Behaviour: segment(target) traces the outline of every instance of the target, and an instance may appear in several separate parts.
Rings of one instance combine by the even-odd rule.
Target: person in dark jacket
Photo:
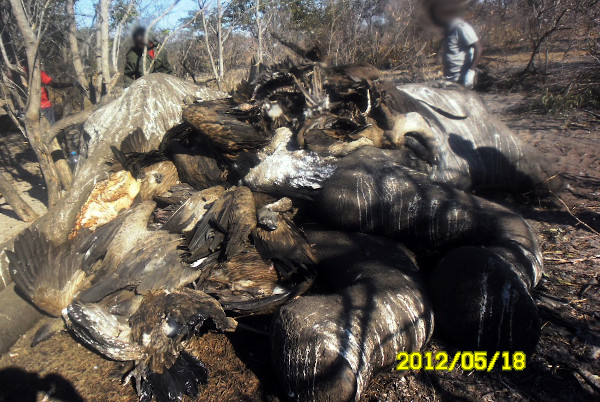
[[[143,57],[144,49],[147,45],[146,68],[150,69],[149,73],[159,73],[174,74],[173,70],[169,62],[166,50],[162,49],[159,42],[150,38],[146,44],[146,29],[143,27],[139,27],[134,30],[132,37],[133,39],[133,45],[126,55],[126,61],[124,71],[124,86],[127,88],[136,80],[144,75],[143,68]]]

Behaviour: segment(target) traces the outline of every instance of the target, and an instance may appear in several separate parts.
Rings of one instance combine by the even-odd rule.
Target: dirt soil
[[[498,114],[524,140],[553,158],[565,184],[565,190],[547,201],[528,196],[513,197],[486,195],[517,210],[526,217],[537,233],[545,256],[545,275],[535,294],[543,321],[542,338],[535,353],[529,357],[526,371],[481,373],[457,370],[446,372],[383,373],[374,378],[363,397],[363,401],[521,400],[548,401],[570,400],[577,401],[598,400],[600,396],[600,246],[600,153],[599,123],[590,120],[590,114],[582,112],[570,118],[580,123],[577,128],[560,118],[523,111],[531,100],[519,94],[484,96],[491,110]],[[20,339],[10,352],[0,359],[0,390],[15,400],[97,400],[132,401],[136,399],[131,383],[123,386],[120,381],[125,368],[122,364],[105,360],[76,342],[65,331],[34,348],[29,347],[35,328]],[[193,350],[210,368],[210,379],[197,400],[218,401],[279,400],[280,395],[273,378],[267,338],[241,331],[235,335],[207,334],[195,343]],[[0,140],[0,148],[11,173],[24,178],[17,181],[33,200],[44,201],[33,189],[42,187],[41,178],[34,172],[31,156],[22,151],[11,151],[8,144],[18,143],[18,138],[3,135]],[[14,215],[7,206],[1,204],[0,228],[8,224],[15,228]],[[426,350],[456,352],[441,339],[434,338]],[[267,330],[266,320],[252,319],[247,324]],[[9,231],[3,230],[2,236],[9,236]]]
[[[0,129],[0,171],[13,185],[26,202],[40,215],[45,213],[47,200],[45,184],[40,171],[35,154],[22,134],[15,132],[4,132]],[[0,193],[0,245],[8,240],[28,225],[22,222]]]

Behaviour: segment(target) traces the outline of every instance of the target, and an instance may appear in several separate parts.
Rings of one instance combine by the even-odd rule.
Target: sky
[[[172,12],[161,21],[158,25],[158,29],[172,27],[176,25],[180,19],[188,15],[189,10],[198,10],[198,4],[197,0],[180,0],[179,4],[174,8]],[[75,4],[75,9],[77,16],[77,22],[82,27],[90,27],[93,21],[95,6],[99,0],[78,0]],[[147,19],[139,22],[146,23],[154,17],[158,16],[161,12],[159,10],[165,10],[171,5],[173,0],[138,0],[138,2],[145,11],[143,16]]]

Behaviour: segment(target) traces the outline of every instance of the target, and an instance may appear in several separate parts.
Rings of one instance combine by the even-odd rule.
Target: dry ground
[[[364,401],[522,400],[545,401],[575,401],[598,400],[600,396],[600,247],[600,125],[590,113],[580,112],[571,115],[569,119],[534,113],[526,106],[533,102],[522,94],[484,94],[487,103],[524,141],[532,144],[553,158],[565,182],[565,190],[551,200],[540,200],[526,196],[510,197],[490,194],[486,195],[517,210],[525,216],[537,232],[545,256],[545,274],[542,282],[535,292],[543,322],[542,339],[535,353],[530,358],[525,372],[504,373],[496,371],[486,374],[456,370],[451,372],[382,373],[373,380],[363,397]],[[72,400],[76,399],[134,401],[135,397],[131,385],[120,385],[122,365],[105,360],[75,342],[65,332],[31,350],[29,343],[33,334],[32,329],[0,361],[0,400],[3,391],[12,395],[14,400],[27,401],[37,398]],[[241,333],[233,335],[208,334],[199,340],[195,350],[211,370],[209,384],[203,388],[199,400],[220,401],[278,400],[278,394],[269,360],[268,342],[264,337]],[[32,182],[37,189],[42,184],[26,152],[22,151],[12,158],[9,144],[19,139],[2,135],[0,148],[18,182]],[[434,338],[427,350],[455,351],[440,339]],[[2,227],[15,218],[8,207],[2,205],[0,223]],[[21,183],[33,199],[43,200],[43,196]],[[267,328],[266,320],[255,319],[250,325]]]
[[[45,185],[35,155],[22,135],[16,132],[5,132],[0,128],[0,174],[4,174],[12,183],[25,201],[29,203],[38,214],[43,214],[46,209],[45,205],[47,200]],[[28,225],[22,222],[0,194],[0,245]]]

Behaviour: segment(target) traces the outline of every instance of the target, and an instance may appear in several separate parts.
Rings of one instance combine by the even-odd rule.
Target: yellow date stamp
[[[435,352],[428,351],[426,352],[402,352],[397,354],[395,371],[451,371],[459,368],[465,371],[485,371],[490,372],[496,367],[500,368],[504,371],[523,371],[526,367],[526,356],[524,352],[519,352],[497,351],[493,353],[489,353],[484,351],[458,351],[452,357],[448,353],[443,351]]]

